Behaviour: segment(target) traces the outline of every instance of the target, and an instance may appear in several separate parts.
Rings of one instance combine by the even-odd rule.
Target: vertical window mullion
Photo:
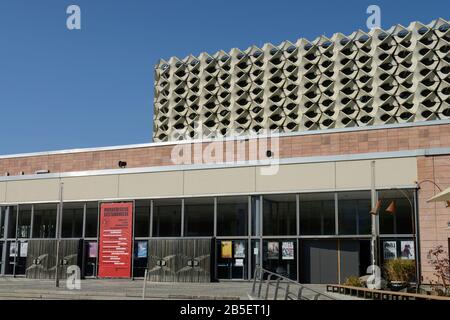
[[[183,198],[181,202],[182,207],[181,210],[181,237],[184,237],[185,231],[185,199]]]
[[[29,238],[33,238],[33,234],[34,230],[33,232],[34,218],[34,205],[31,206],[31,210],[30,227],[30,233]]]
[[[82,230],[82,238],[85,238],[86,232],[85,233],[86,227],[86,221],[87,207],[87,203],[84,203],[83,208],[83,213]]]
[[[150,202],[150,214],[149,229],[149,236],[150,238],[153,237],[153,222],[154,212],[153,214],[154,206],[154,202],[152,199]]]
[[[338,235],[339,233],[339,221],[338,204],[338,194],[336,193],[334,193],[335,203],[335,235]]]
[[[214,230],[213,231],[213,236],[216,237],[217,237],[217,212],[218,198],[216,197],[214,197],[214,208],[213,212],[214,216],[213,225]]]
[[[296,235],[299,236],[300,234],[300,198],[299,194],[296,194]]]

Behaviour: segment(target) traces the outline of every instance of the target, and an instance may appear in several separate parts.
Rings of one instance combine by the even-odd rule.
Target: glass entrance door
[[[239,280],[248,279],[247,272],[248,255],[247,252],[247,240],[217,240],[217,275],[218,279]]]
[[[85,278],[92,278],[97,276],[97,261],[98,245],[97,241],[85,241],[84,244],[83,270],[83,274]]]
[[[263,268],[278,274],[282,276],[287,277],[293,280],[297,280],[297,243],[296,239],[284,239],[282,240],[276,239],[272,240],[263,240]]]

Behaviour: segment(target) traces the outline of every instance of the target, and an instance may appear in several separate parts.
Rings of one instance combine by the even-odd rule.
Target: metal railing
[[[281,275],[272,272],[259,267],[258,266],[255,270],[251,294],[248,295],[253,299],[270,300],[336,300],[336,298],[314,289],[306,285],[299,283]]]

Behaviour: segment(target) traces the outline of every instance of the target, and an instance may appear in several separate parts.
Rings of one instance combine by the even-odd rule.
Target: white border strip
[[[164,142],[157,142],[125,145],[101,147],[69,149],[53,151],[26,153],[6,155],[0,155],[0,159],[5,159],[31,157],[78,153],[102,151],[107,151],[142,148],[167,146],[174,145],[184,144],[205,143],[215,141],[214,139],[206,139],[202,140],[188,140]],[[326,134],[352,132],[378,130],[417,127],[424,126],[443,125],[450,124],[450,119],[441,119],[439,120],[426,121],[407,123],[402,123],[382,125],[362,127],[354,127],[331,129],[321,129],[309,131],[296,132],[280,133],[271,135],[270,137],[283,137],[304,136],[322,134]],[[268,135],[258,135],[256,136],[228,137],[223,139],[223,141],[254,139],[263,138]]]

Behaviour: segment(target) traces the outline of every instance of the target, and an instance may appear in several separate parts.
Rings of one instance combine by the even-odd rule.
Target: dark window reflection
[[[309,194],[300,194],[300,235],[331,235],[335,234],[335,204],[334,193],[313,193]]]
[[[296,194],[291,194],[289,195],[267,195],[263,196],[263,235],[296,235]]]
[[[413,211],[414,196],[412,191],[407,189],[397,190],[399,189],[394,189],[390,190],[379,191],[378,195],[378,199],[381,200],[381,206],[379,214],[380,222],[380,234],[410,234],[414,233],[413,228],[413,220],[414,216]],[[394,212],[389,212],[386,210],[390,207]]]
[[[220,236],[243,236],[247,235],[248,223],[248,197],[244,196],[245,197],[219,197],[217,207],[217,234]]]
[[[98,227],[98,203],[94,202],[89,202],[91,203],[87,203],[86,217],[85,236],[87,238],[91,237],[93,238],[97,237]]]
[[[191,199],[185,199],[185,236],[212,236],[214,233],[214,198],[193,198]]]
[[[78,238],[82,237],[83,219],[84,207],[84,203],[65,203],[63,207],[62,227],[61,234],[63,238]],[[22,213],[21,210],[20,217]]]
[[[134,233],[135,237],[149,237],[150,225],[150,215],[151,205],[150,201],[136,201],[135,204],[135,226]]]
[[[153,237],[177,237],[181,235],[181,219],[182,199],[168,199],[166,200],[153,200]]]
[[[343,235],[364,234],[370,234],[371,218],[370,209],[371,211],[371,195],[370,191],[359,191],[357,192],[344,192],[338,193],[338,211],[339,233]]]
[[[33,229],[33,233],[32,238],[54,238],[56,234],[56,228],[57,204],[50,204],[44,205],[35,205],[34,208]]]

